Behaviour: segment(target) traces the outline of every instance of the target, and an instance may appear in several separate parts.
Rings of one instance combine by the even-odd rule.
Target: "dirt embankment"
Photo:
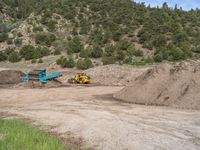
[[[94,83],[98,83],[102,85],[122,86],[124,86],[128,85],[134,81],[136,77],[137,77],[146,71],[149,67],[140,67],[142,68],[136,67],[128,66],[110,65],[106,65],[108,66],[101,66],[89,69],[84,72],[89,75]]]
[[[10,70],[4,69],[6,70],[1,69],[3,70],[0,70],[0,87],[5,87],[10,85],[17,84],[21,82],[22,82],[22,77],[24,74],[23,72],[15,70]]]
[[[148,70],[136,79],[131,85],[126,87],[118,93],[113,96],[116,98],[128,102],[139,104],[150,105],[155,105],[168,106],[178,108],[196,109],[200,109],[200,62],[194,61],[189,61],[191,62],[186,62],[175,65],[163,64]]]

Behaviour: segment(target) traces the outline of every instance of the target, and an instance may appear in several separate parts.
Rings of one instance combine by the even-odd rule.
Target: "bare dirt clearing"
[[[0,89],[0,113],[6,113],[15,114],[30,119],[35,120],[38,124],[48,126],[50,131],[56,132],[62,136],[67,138],[70,134],[76,137],[82,137],[85,145],[89,147],[91,146],[96,149],[113,150],[119,149],[150,150],[154,149],[189,150],[196,150],[200,149],[200,111],[188,110],[179,110],[162,107],[143,106],[119,102],[112,99],[112,94],[116,93],[124,87],[108,87],[100,86],[98,87],[73,87],[49,89]]]

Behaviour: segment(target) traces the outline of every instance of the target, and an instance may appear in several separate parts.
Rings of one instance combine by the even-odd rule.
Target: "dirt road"
[[[67,137],[70,133],[77,137],[82,137],[85,145],[89,147],[91,146],[96,149],[111,150],[151,150],[155,149],[162,150],[196,150],[200,149],[200,111],[184,110],[179,110],[161,107],[157,107],[143,106],[119,102],[112,99],[111,94],[118,92],[123,87],[68,87],[66,88],[44,89],[0,89],[0,113],[3,112],[15,114],[34,120],[40,124],[49,126],[49,130],[55,131],[61,135]]]

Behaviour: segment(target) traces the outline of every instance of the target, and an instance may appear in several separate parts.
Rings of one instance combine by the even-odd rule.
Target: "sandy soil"
[[[156,107],[137,105],[119,102],[112,99],[112,94],[119,91],[124,87],[106,87],[101,86],[97,87],[72,87],[48,89],[0,89],[0,114],[5,113],[10,113],[34,120],[39,124],[49,127],[49,130],[56,132],[62,136],[67,138],[69,134],[78,137],[83,137],[85,147],[94,147],[95,149],[112,150],[151,150],[155,149],[180,150],[196,150],[200,149],[200,111],[180,110],[173,109],[162,107]]]
[[[175,65],[167,64],[160,64],[150,69],[139,76],[121,91],[116,94],[115,93],[115,97],[126,102],[129,102],[138,104],[166,106],[170,107],[186,109],[195,109],[200,110],[200,77],[199,79],[200,73],[200,61],[195,61],[189,60],[191,61],[186,61]]]

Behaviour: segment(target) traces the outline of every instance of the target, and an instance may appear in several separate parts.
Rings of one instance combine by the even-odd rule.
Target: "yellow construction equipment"
[[[69,83],[80,84],[90,84],[91,82],[91,78],[81,71],[80,73],[77,73],[75,77],[68,80]]]

